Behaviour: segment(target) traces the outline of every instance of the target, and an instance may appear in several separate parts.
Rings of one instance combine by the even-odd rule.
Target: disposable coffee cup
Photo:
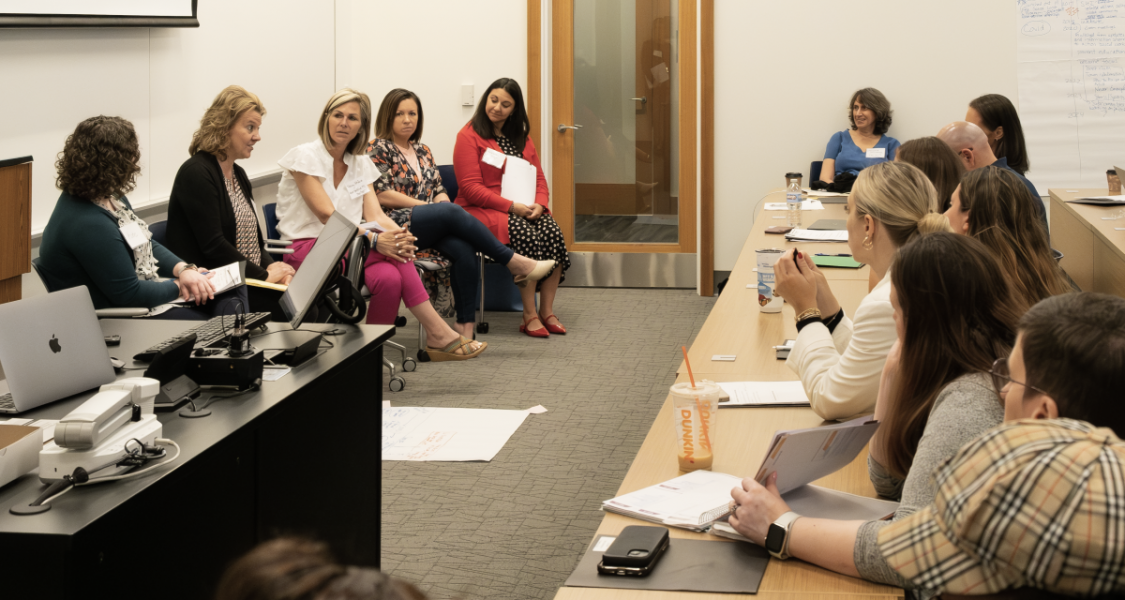
[[[785,251],[780,249],[761,249],[756,251],[758,282],[758,302],[761,313],[780,313],[784,301],[775,294],[775,277],[774,266]]]
[[[673,405],[673,427],[676,437],[677,459],[681,471],[710,470],[713,462],[713,445],[721,388],[711,380],[701,380],[694,387],[688,382],[678,383],[670,387]]]

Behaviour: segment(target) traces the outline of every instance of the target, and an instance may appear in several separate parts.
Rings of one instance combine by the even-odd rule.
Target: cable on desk
[[[206,398],[206,402],[197,407],[194,400],[189,401],[192,411],[199,412],[205,409],[215,401],[237,397],[253,391],[258,391],[261,387],[263,381],[259,378],[254,380],[250,387],[244,390],[230,394],[212,395]]]

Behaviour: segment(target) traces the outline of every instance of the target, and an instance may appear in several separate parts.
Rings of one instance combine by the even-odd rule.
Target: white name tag
[[[146,244],[149,240],[145,233],[136,222],[131,222],[126,225],[121,227],[120,230],[125,240],[131,249],[136,249]]]
[[[363,197],[367,190],[367,185],[360,180],[356,179],[347,185],[347,192],[351,198]]]
[[[502,168],[506,158],[504,154],[493,149],[487,149],[482,157],[481,161],[496,168]]]
[[[866,151],[866,158],[886,158],[886,148],[871,148]]]

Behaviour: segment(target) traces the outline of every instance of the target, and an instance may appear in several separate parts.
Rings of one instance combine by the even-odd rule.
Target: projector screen
[[[0,0],[0,27],[198,27],[196,0]]]

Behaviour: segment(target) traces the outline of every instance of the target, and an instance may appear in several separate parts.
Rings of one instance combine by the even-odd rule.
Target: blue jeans
[[[217,295],[206,304],[175,308],[151,318],[163,320],[205,320],[225,314],[232,317],[244,311],[248,313],[251,312],[248,297],[247,286],[244,284]]]
[[[452,261],[451,276],[452,288],[458,323],[472,323],[475,319],[475,309],[479,287],[479,272],[475,253],[480,252],[501,264],[507,265],[515,254],[512,250],[498,241],[488,228],[458,205],[444,202],[417,206],[412,210],[411,231],[417,238],[416,246],[420,249],[434,248]]]

